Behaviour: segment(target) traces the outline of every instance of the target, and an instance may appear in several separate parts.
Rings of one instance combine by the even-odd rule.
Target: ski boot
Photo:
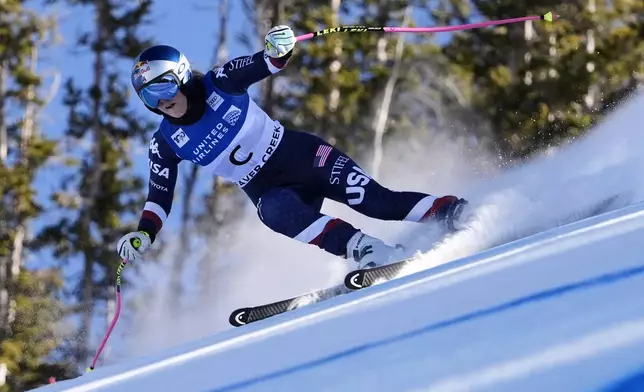
[[[399,246],[393,247],[386,245],[383,241],[365,234],[358,230],[347,243],[347,259],[351,259],[357,263],[356,269],[371,268],[391,263],[400,258],[401,249]]]
[[[468,202],[467,200],[455,196],[447,195],[436,199],[433,203],[432,207],[427,211],[421,220],[421,223],[431,219],[444,223],[450,231],[456,231],[455,223],[459,220],[464,209]]]

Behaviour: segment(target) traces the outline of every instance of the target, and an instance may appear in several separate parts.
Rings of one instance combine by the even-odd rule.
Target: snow
[[[644,97],[637,97],[587,138],[554,155],[545,157],[485,184],[478,184],[476,192],[482,195],[477,223],[436,250],[419,256],[424,269],[414,268],[398,279],[312,305],[239,328],[229,330],[158,353],[103,366],[85,376],[37,389],[45,392],[62,391],[270,391],[304,390],[309,391],[600,391],[644,390],[644,259],[641,254],[644,235],[644,203],[640,203],[644,181],[644,142],[639,134],[644,118]],[[626,196],[609,212],[556,227],[570,213],[591,205],[616,192]]]
[[[636,372],[644,366],[644,302],[644,266],[639,245],[644,234],[644,205],[636,205],[550,231],[537,240],[529,238],[431,269],[230,331],[164,354],[98,369],[83,377],[42,388],[48,391],[113,391],[168,390],[199,391],[273,390],[341,391],[345,390],[510,391],[552,390],[585,391],[608,387],[618,380]]]

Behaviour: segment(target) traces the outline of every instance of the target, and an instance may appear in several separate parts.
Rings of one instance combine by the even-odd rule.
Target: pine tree
[[[51,377],[58,381],[75,377],[79,374],[73,363],[64,358],[54,359],[56,350],[61,343],[57,324],[61,321],[64,311],[61,301],[57,299],[60,295],[63,284],[59,271],[42,269],[33,271],[26,269],[22,269],[15,281],[11,299],[15,305],[14,319],[11,326],[11,338],[4,340],[1,346],[2,355],[0,357],[7,366],[10,374],[6,387],[3,391],[22,391],[35,388],[48,383]]]
[[[19,391],[45,384],[49,377],[69,377],[74,373],[66,363],[48,363],[48,358],[59,343],[55,328],[61,316],[61,304],[57,297],[61,286],[60,274],[56,270],[27,268],[26,261],[32,249],[29,239],[31,235],[29,228],[31,222],[42,214],[43,208],[37,201],[36,176],[53,154],[55,143],[40,134],[37,123],[38,113],[43,103],[38,90],[42,82],[37,72],[39,48],[48,43],[46,36],[53,26],[50,20],[27,10],[18,0],[0,3],[0,176],[4,179],[0,184],[0,288],[0,364],[9,373],[1,391]]]
[[[472,2],[462,1],[445,1],[437,13],[444,21],[463,22],[484,19],[514,17],[529,14],[541,14],[551,11],[563,17],[553,23],[531,22],[487,29],[472,30],[456,34],[444,51],[465,78],[472,79],[472,95],[476,106],[491,121],[499,144],[509,156],[524,157],[565,140],[582,135],[609,108],[614,106],[636,83],[636,73],[644,70],[641,34],[644,24],[642,16],[644,5],[640,2],[626,1],[578,0],[560,4],[551,0],[529,1],[492,0]]]
[[[82,265],[82,272],[72,290],[76,302],[71,311],[81,316],[76,338],[69,342],[70,353],[78,362],[85,363],[90,353],[91,325],[96,312],[96,302],[113,300],[113,279],[119,260],[115,250],[115,242],[126,232],[135,229],[136,221],[132,216],[139,213],[144,198],[143,180],[131,171],[130,149],[136,141],[147,142],[147,132],[152,131],[152,124],[142,121],[132,108],[128,107],[127,98],[132,94],[128,74],[123,74],[114,66],[122,60],[129,68],[133,59],[150,43],[141,39],[140,28],[150,10],[152,2],[143,0],[133,4],[127,1],[105,0],[70,1],[72,5],[93,7],[94,13],[94,30],[81,35],[78,40],[78,47],[91,51],[93,79],[88,87],[82,88],[76,80],[70,79],[65,84],[65,104],[69,109],[69,122],[66,136],[71,146],[69,154],[76,159],[75,171],[65,179],[63,189],[55,195],[55,201],[60,208],[67,212],[66,216],[43,230],[41,242],[52,247],[56,256],[62,260],[74,260]]]

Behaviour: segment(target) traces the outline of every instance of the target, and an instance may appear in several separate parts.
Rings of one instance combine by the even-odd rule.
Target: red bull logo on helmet
[[[140,86],[146,82],[145,78],[143,74],[149,71],[150,67],[147,61],[140,61],[136,63],[132,72],[132,76],[133,82],[135,86]]]
[[[144,73],[150,70],[150,67],[147,60],[143,61],[140,61],[135,64],[134,71],[137,72]]]

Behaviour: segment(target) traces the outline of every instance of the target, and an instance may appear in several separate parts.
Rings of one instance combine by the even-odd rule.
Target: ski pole
[[[86,373],[93,371],[100,355],[104,348],[106,344],[108,339],[112,332],[115,326],[120,314],[122,301],[121,296],[121,277],[123,269],[127,265],[128,261],[127,259],[122,260],[122,261],[117,269],[116,280],[116,307],[114,316],[109,326],[105,336],[95,355],[93,360],[91,366],[86,369]]]
[[[344,26],[333,27],[302,35],[296,37],[296,41],[304,41],[319,36],[334,33],[353,33],[376,32],[399,33],[434,33],[456,31],[481,28],[500,25],[509,24],[535,20],[544,20],[550,22],[560,17],[549,12],[542,15],[529,16],[514,18],[494,20],[482,22],[449,26],[427,27],[395,27],[350,25]]]

